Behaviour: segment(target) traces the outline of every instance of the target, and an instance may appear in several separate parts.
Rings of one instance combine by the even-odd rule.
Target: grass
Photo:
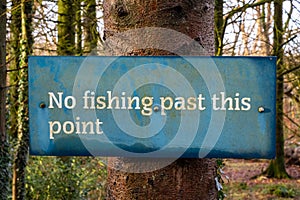
[[[300,177],[298,176],[291,179],[268,179],[267,177],[261,176],[255,179],[250,178],[259,174],[264,168],[268,166],[269,161],[263,160],[226,160],[224,169],[225,173],[231,179],[223,184],[223,185],[226,196],[225,200],[253,200],[251,199],[260,200],[286,200],[295,199],[300,200]],[[296,169],[300,175],[300,168],[296,168]]]
[[[241,200],[250,199],[248,200],[257,199],[263,199],[261,200],[270,199],[274,200],[276,199],[280,200],[291,199],[300,199],[300,187],[296,185],[293,185],[281,183],[279,184],[275,183],[271,183],[265,184],[266,183],[261,183],[250,185],[246,183],[241,182],[243,183],[234,182],[236,183],[231,183],[224,186],[224,193],[226,194],[226,198],[224,199],[232,199],[236,200],[241,199]]]

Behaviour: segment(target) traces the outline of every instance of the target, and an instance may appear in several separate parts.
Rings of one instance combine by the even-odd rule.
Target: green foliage
[[[106,168],[102,161],[98,158],[86,157],[30,157],[27,168],[26,181],[26,198],[34,200],[35,199],[70,199],[74,200],[79,199],[104,199],[104,195],[106,175]]]
[[[24,199],[25,193],[25,171],[27,160],[28,155],[29,137],[29,126],[28,122],[29,118],[28,109],[28,57],[31,52],[32,46],[32,38],[31,34],[30,25],[32,21],[32,11],[33,1],[29,1],[21,0],[20,9],[21,7],[21,27],[20,44],[19,65],[21,69],[18,70],[17,93],[18,93],[17,100],[17,119],[16,123],[17,129],[17,142],[15,147],[15,153],[13,161],[13,181],[12,187],[13,195],[13,199]]]
[[[239,183],[239,184],[237,188],[242,190],[246,190],[247,188],[247,183],[246,182],[243,182]]]
[[[0,191],[1,191],[0,195],[0,199],[6,199],[8,194],[9,189],[7,183],[9,183],[9,178],[10,176],[9,171],[9,167],[10,157],[8,151],[8,143],[5,142],[4,144],[0,144],[2,145],[0,153],[0,175],[1,179],[0,184]]]
[[[223,168],[225,165],[224,161],[222,160],[224,159],[218,159],[216,160],[217,164],[218,169],[219,168]]]
[[[294,189],[292,188],[287,187],[286,185],[280,184],[278,185],[272,185],[268,190],[269,194],[276,195],[278,197],[292,198],[295,197],[296,193]]]
[[[226,195],[224,192],[222,184],[224,183],[224,179],[223,178],[224,174],[223,170],[222,170],[225,165],[224,161],[222,159],[218,159],[216,160],[217,166],[217,176],[215,180],[216,180],[217,190],[218,190],[217,197],[218,195],[218,200],[222,200],[225,199]],[[226,179],[229,179],[227,178],[229,177],[225,176]]]

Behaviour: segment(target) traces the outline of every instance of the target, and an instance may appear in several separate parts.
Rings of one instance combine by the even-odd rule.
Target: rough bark
[[[31,49],[33,41],[31,34],[32,10],[33,1],[28,1],[22,0],[20,5],[21,9],[21,27],[20,50],[20,62],[19,64],[20,68],[18,72],[18,97],[17,104],[18,102],[17,119],[17,131],[18,137],[14,159],[13,174],[12,199],[25,199],[25,169],[27,164],[29,143],[29,128],[28,105],[28,57],[31,52]]]
[[[217,193],[214,179],[216,176],[216,162],[212,159],[179,159],[167,167],[150,172],[142,173],[132,173],[116,170],[118,168],[137,167],[146,163],[142,161],[136,163],[136,159],[124,158],[109,158],[108,167],[107,199],[192,199],[217,199]],[[161,27],[175,30],[189,36],[202,45],[210,55],[214,55],[214,4],[212,0],[202,1],[193,0],[189,1],[179,0],[174,1],[168,0],[142,0],[105,0],[104,5],[105,40],[111,37],[118,33],[144,27]],[[126,55],[157,55],[174,54],[174,52],[167,51],[160,49],[141,49],[132,47],[119,52]],[[160,35],[156,34],[150,35],[145,32],[146,41],[155,43]],[[160,161],[154,158],[155,162],[160,162]],[[167,44],[169,41],[161,41]]]
[[[8,75],[9,83],[10,87],[8,89],[8,98],[9,103],[8,107],[9,113],[10,116],[8,120],[8,124],[10,128],[6,131],[14,138],[17,138],[17,114],[18,106],[17,102],[18,96],[17,88],[18,80],[18,72],[20,61],[19,63],[20,53],[20,46],[21,24],[21,10],[19,4],[20,6],[21,1],[19,0],[12,0],[12,6],[14,9],[13,8],[11,12],[10,35],[10,40],[8,44],[9,45],[10,55],[10,61],[8,67],[10,71]]]
[[[205,49],[208,52],[212,55],[214,55],[214,1],[208,0],[199,2],[195,0],[186,1],[182,0],[170,1],[148,0],[144,1],[140,0],[117,0],[115,1],[109,0],[104,2],[104,13],[105,33],[105,37],[113,36],[116,33],[143,27],[158,27],[169,28],[185,34],[199,42]],[[154,36],[144,35],[150,39]]]
[[[7,199],[8,195],[9,175],[9,170],[8,168],[9,164],[9,160],[8,145],[6,129],[6,96],[7,98],[6,91],[6,0],[1,0],[0,3],[0,141],[1,139],[0,146],[0,178],[1,176],[0,185],[0,189],[1,193],[0,195],[0,199]]]
[[[90,53],[93,49],[97,47],[97,43],[99,36],[99,34],[97,30],[97,26],[96,7],[96,1],[94,0],[85,0],[84,3],[84,13],[83,17],[84,23],[83,22],[84,38],[84,53]]]
[[[77,8],[73,0],[58,0],[58,23],[57,27],[58,32],[58,36],[57,51],[58,55],[73,55],[76,53],[75,44],[75,37],[76,9]]]
[[[284,85],[283,86],[284,81],[283,76],[279,76],[277,79],[277,104],[276,127],[276,158],[270,162],[270,164],[265,173],[268,177],[281,178],[288,178],[289,176],[286,171],[285,167],[284,152],[284,144],[283,121],[283,107]],[[283,12],[283,0],[275,0],[274,3],[274,42],[273,46],[274,56],[277,56],[277,70],[280,75],[284,71],[283,58],[283,50],[282,46],[283,42],[283,16],[282,12]]]

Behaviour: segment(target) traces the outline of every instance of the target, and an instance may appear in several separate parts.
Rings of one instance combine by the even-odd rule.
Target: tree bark
[[[97,26],[96,7],[96,1],[94,0],[85,0],[84,3],[84,13],[83,18],[84,24],[83,22],[84,38],[84,53],[89,53],[94,49],[97,47],[97,43],[99,36],[99,34],[97,30]]]
[[[179,159],[168,166],[151,172],[139,173],[124,172],[116,168],[137,167],[148,162],[140,159],[120,158],[109,158],[108,167],[107,199],[189,199],[217,199],[217,192],[214,179],[216,176],[216,161],[213,159]],[[103,5],[104,9],[105,39],[111,38],[119,33],[130,30],[146,27],[160,27],[175,30],[190,37],[201,44],[210,55],[214,55],[214,2],[211,0],[201,1],[193,0],[189,1],[179,0],[175,1],[169,0],[114,0],[106,0]],[[136,48],[129,48],[124,51],[125,46],[122,46],[121,54],[130,55],[173,55],[174,52],[158,49],[139,49],[139,43]],[[144,34],[148,41],[155,43],[160,35],[159,33],[150,35]],[[149,163],[160,162],[159,158],[149,161]],[[164,41],[168,46],[168,41]]]
[[[82,46],[81,37],[82,37],[81,32],[81,26],[76,31],[75,27],[81,25],[78,21],[81,21],[80,7],[79,3],[74,0],[58,0],[58,26],[57,24],[58,35],[57,54],[60,56],[64,56],[68,55],[73,57],[76,53],[81,53]],[[72,159],[81,159],[68,156],[59,156],[58,158],[60,161],[58,166],[62,171],[61,176],[61,180],[68,180],[70,175],[74,175],[74,170],[72,170]],[[64,184],[64,191],[62,191],[65,199],[74,199],[78,195],[77,191],[77,184],[74,180]],[[77,43],[76,45],[75,36],[77,36]]]
[[[74,2],[74,8],[72,8],[76,10],[74,10],[75,16],[75,24],[72,25],[76,27],[75,29],[75,33],[74,42],[76,46],[75,47],[76,51],[75,55],[80,56],[83,54],[82,43],[82,16],[81,5],[82,1],[80,0]]]
[[[8,120],[8,124],[10,128],[7,130],[8,134],[12,136],[12,138],[17,139],[17,114],[18,106],[17,102],[18,96],[17,88],[18,78],[18,72],[20,61],[19,63],[20,53],[20,46],[21,24],[21,11],[20,7],[21,1],[19,0],[12,0],[12,6],[14,9],[13,8],[11,12],[10,35],[10,42],[8,43],[10,51],[10,61],[8,67],[10,71],[8,75],[9,83],[10,86],[8,90],[8,101],[10,102],[8,106],[9,114],[10,116]]]
[[[20,61],[19,65],[21,69],[19,69],[18,92],[18,105],[17,116],[18,114],[17,123],[17,130],[18,138],[14,160],[13,173],[12,199],[25,199],[25,169],[27,164],[29,143],[29,129],[28,96],[28,57],[31,52],[33,40],[31,35],[32,9],[33,1],[22,0],[20,5],[21,9],[21,27],[20,50]]]
[[[77,8],[75,5],[74,0],[58,0],[58,23],[57,27],[58,33],[58,38],[57,51],[58,55],[74,55],[76,52],[75,40],[75,36],[76,8]]]
[[[284,82],[283,76],[279,76],[277,79],[277,104],[276,127],[276,158],[270,162],[270,165],[264,173],[269,177],[280,178],[288,178],[289,176],[286,171],[285,167],[284,152],[284,143],[283,120],[283,110]],[[273,55],[277,57],[277,69],[279,75],[284,71],[283,58],[283,50],[282,46],[283,42],[283,13],[282,15],[283,9],[283,0],[275,0],[274,3],[274,42],[273,47],[274,51]]]
[[[225,32],[224,26],[225,26],[223,18],[223,0],[215,0],[215,12],[214,16],[215,24],[215,53],[217,56],[221,56],[223,53],[223,46],[224,30]]]
[[[6,91],[6,0],[1,0],[0,3],[0,141],[1,139],[0,146],[0,178],[1,176],[0,185],[0,189],[1,193],[0,195],[0,199],[7,199],[8,197],[9,174],[9,168],[8,170],[9,162],[8,143],[7,139],[6,128],[6,100],[7,96]]]

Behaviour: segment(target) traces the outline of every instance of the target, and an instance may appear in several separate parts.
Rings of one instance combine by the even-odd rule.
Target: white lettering
[[[241,101],[242,106],[241,109],[242,110],[246,111],[251,109],[251,103],[250,105],[251,99],[246,97],[244,98],[242,98]]]
[[[149,97],[145,96],[147,97],[143,97],[141,101],[142,101],[143,108],[141,112],[142,115],[146,116],[150,116],[152,113],[153,97]]]
[[[80,117],[75,117],[76,121],[75,122],[71,121],[66,121],[62,122],[58,121],[50,121],[48,122],[49,126],[50,135],[49,137],[51,140],[54,139],[54,135],[59,134],[65,134],[69,135],[74,134],[95,134],[95,129],[97,134],[103,134],[103,132],[101,128],[101,126],[103,123],[98,119],[95,121],[80,121]]]
[[[48,92],[49,98],[49,107],[47,108],[54,108],[53,104],[53,100],[58,108],[62,108],[62,98],[63,92],[57,92],[58,96],[59,94],[59,99],[57,99],[53,92]]]
[[[161,104],[160,102],[161,108],[161,115],[166,115],[165,110],[170,110],[173,106],[173,99],[170,97],[160,97]]]
[[[59,134],[61,131],[61,125],[59,121],[50,121],[47,123],[49,123],[50,139],[54,139],[54,135],[53,137],[54,134]],[[56,130],[54,130],[54,126],[56,125]]]

